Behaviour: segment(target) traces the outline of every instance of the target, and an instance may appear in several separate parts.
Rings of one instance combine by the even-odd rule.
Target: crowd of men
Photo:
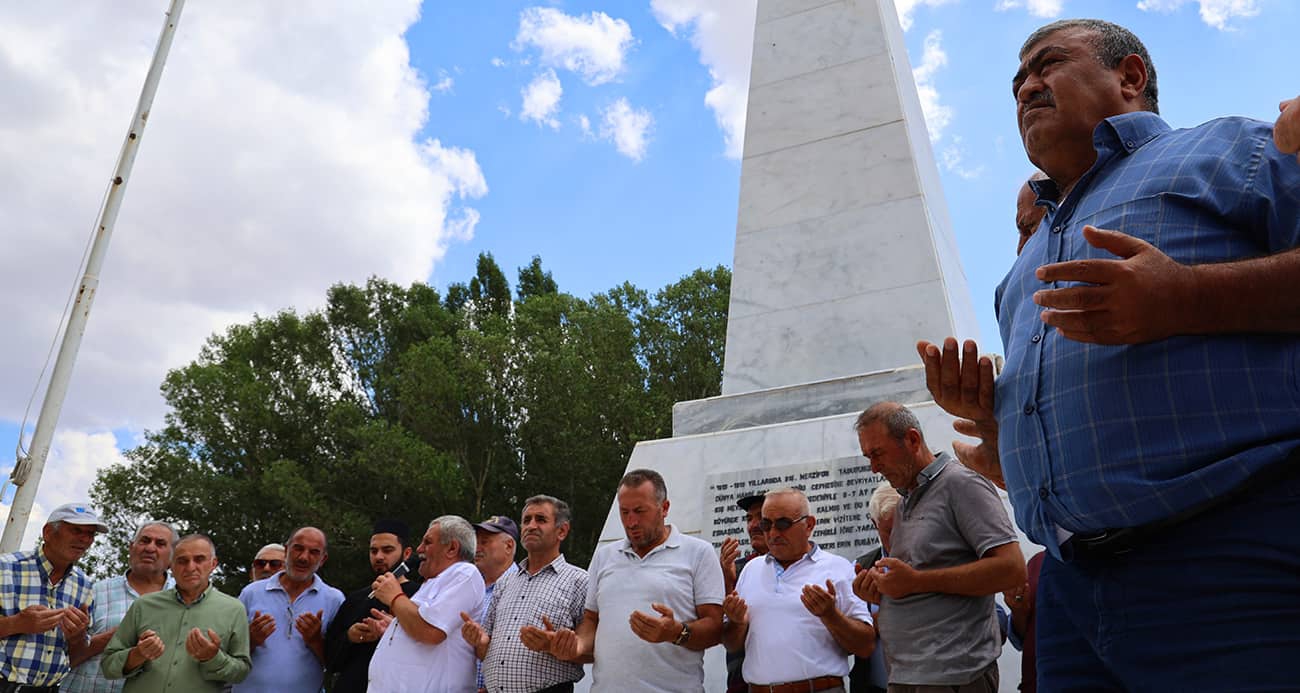
[[[341,691],[570,692],[590,663],[592,691],[698,691],[704,689],[704,651],[720,644],[728,651],[728,691],[793,692],[857,690],[995,692],[1003,639],[1025,650],[1022,690],[1284,690],[1295,686],[1290,667],[1300,650],[1299,534],[1290,530],[1300,518],[1300,291],[1300,98],[1283,102],[1275,125],[1232,117],[1174,131],[1159,117],[1155,67],[1141,42],[1123,27],[1094,20],[1068,20],[1044,26],[1026,39],[1012,85],[1025,151],[1042,173],[1028,180],[1017,203],[1018,257],[996,295],[1007,365],[998,377],[973,342],[918,343],[932,396],[976,442],[935,453],[908,407],[883,401],[862,412],[854,426],[862,453],[884,480],[869,503],[882,546],[852,563],[812,542],[818,520],[800,488],[776,488],[741,500],[752,552],[743,556],[735,539],[716,548],[667,522],[670,504],[663,476],[649,469],[629,471],[615,490],[625,538],[599,547],[587,571],[567,563],[561,550],[573,518],[566,502],[543,494],[526,499],[518,522],[500,514],[475,525],[455,515],[434,518],[413,550],[405,524],[378,520],[368,548],[375,579],[346,596],[317,575],[328,556],[327,536],[311,526],[259,551],[238,600],[212,588],[218,548],[203,534],[180,536],[165,522],[146,522],[129,542],[127,573],[92,583],[76,564],[105,526],[90,507],[69,503],[50,513],[38,549],[0,556],[0,691],[232,691],[236,693]],[[1046,549],[1026,563],[995,486],[1007,489],[1021,530]],[[997,593],[1010,611],[999,617]]]

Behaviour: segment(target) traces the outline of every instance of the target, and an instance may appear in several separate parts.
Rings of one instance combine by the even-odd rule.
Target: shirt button
[[[1042,338],[1041,334],[1034,334],[1031,338],[1031,342],[1036,343],[1040,342]]]
[[[1024,414],[1029,415],[1033,414],[1035,410],[1035,406],[1032,404],[1026,404],[1023,410]]]
[[[1057,225],[1052,228],[1052,233],[1060,233],[1062,229],[1061,225]]]
[[[1040,498],[1046,500],[1049,496],[1049,491],[1044,487],[1040,488],[1038,494]]]

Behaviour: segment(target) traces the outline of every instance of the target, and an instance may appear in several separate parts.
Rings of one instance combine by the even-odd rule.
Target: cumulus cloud
[[[27,548],[34,546],[46,519],[53,509],[67,502],[89,502],[89,489],[99,469],[117,463],[124,462],[125,458],[117,448],[117,442],[113,434],[108,432],[88,433],[76,431],[61,431],[55,435],[34,504],[25,529],[21,546]],[[0,507],[0,523],[7,522],[10,510],[9,505]]]
[[[602,110],[602,122],[600,130],[600,138],[613,142],[618,152],[638,163],[644,158],[653,124],[653,117],[647,110],[633,108],[625,98],[619,98]]]
[[[999,0],[995,7],[995,11],[1004,11],[1023,8],[1027,10],[1030,15],[1043,18],[1051,18],[1061,16],[1064,0]]]
[[[918,6],[922,6],[937,7],[955,2],[957,0],[896,0],[895,5],[896,11],[899,17],[900,23],[904,31],[910,30],[913,23],[912,15]]]
[[[580,114],[577,119],[577,122],[580,130],[584,136],[591,136],[592,130],[590,119],[584,114]]]
[[[542,65],[561,68],[578,73],[589,86],[607,83],[619,77],[625,69],[625,56],[634,43],[630,25],[622,19],[615,19],[602,12],[592,12],[574,17],[552,7],[531,7],[521,12],[518,32],[513,44],[516,51],[531,47],[538,51]]]
[[[553,69],[548,69],[537,75],[527,86],[521,90],[522,104],[520,114],[520,120],[531,121],[557,129],[561,126],[557,116],[563,91],[561,83]]]
[[[912,70],[930,138],[932,142],[938,141],[954,117],[952,108],[942,103],[940,95],[933,83],[934,75],[947,64],[947,56],[941,45],[942,35],[940,31],[934,30],[926,36],[923,45],[923,54],[919,65]]]
[[[319,306],[329,285],[379,275],[401,283],[425,280],[450,241],[472,235],[479,214],[466,204],[489,190],[473,151],[423,136],[431,88],[412,67],[404,33],[419,15],[419,0],[391,0],[365,4],[336,0],[297,5],[234,0],[220,3],[191,3],[183,15],[115,231],[61,421],[64,431],[138,430],[159,425],[164,411],[157,389],[166,371],[194,359],[205,337],[234,323],[289,307],[306,310]],[[163,18],[158,4],[93,0],[78,5],[76,22],[49,3],[0,3],[0,156],[16,165],[0,168],[0,203],[6,222],[0,230],[0,313],[5,319],[0,349],[0,419],[18,421],[58,320],[140,89]]]
[[[948,144],[940,154],[940,162],[946,170],[964,179],[970,180],[982,176],[986,168],[981,164],[971,167],[965,164],[965,147],[961,136],[953,136]]]
[[[1259,14],[1257,0],[1196,0],[1202,21],[1213,28],[1220,30],[1230,30],[1229,21],[1235,18],[1249,18]],[[1137,7],[1141,10],[1167,13],[1176,11],[1191,0],[1139,0]]]
[[[753,34],[756,12],[756,0],[651,0],[651,10],[657,22],[675,36],[685,36],[699,54],[701,63],[708,71],[713,84],[703,97],[724,136],[726,155],[739,160],[742,154],[747,102]]]

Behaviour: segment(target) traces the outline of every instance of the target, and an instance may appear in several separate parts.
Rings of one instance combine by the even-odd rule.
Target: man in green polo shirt
[[[249,636],[246,612],[241,602],[211,587],[209,578],[217,564],[215,546],[207,536],[195,534],[182,538],[173,549],[172,575],[175,581],[175,588],[142,596],[131,605],[105,651],[101,666],[108,679],[127,678],[123,693],[145,693],[168,691],[220,691],[225,684],[241,682],[250,671]]]

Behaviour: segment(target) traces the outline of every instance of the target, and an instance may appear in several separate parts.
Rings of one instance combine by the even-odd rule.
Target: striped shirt
[[[561,555],[531,576],[527,571],[527,559],[518,564],[518,570],[506,580],[499,580],[483,624],[491,639],[483,665],[486,688],[490,693],[530,693],[562,683],[580,680],[584,673],[581,665],[561,661],[548,654],[535,652],[525,647],[520,639],[519,630],[526,625],[544,628],[541,618],[544,614],[556,628],[576,629],[583,618],[588,584],[587,572],[566,562],[565,557]]]
[[[130,585],[125,574],[97,581],[93,584],[94,607],[91,611],[91,623],[87,631],[92,637],[118,626],[130,605],[140,596]],[[121,693],[125,682],[121,680],[108,680],[100,670],[101,653],[89,659],[71,671],[60,686],[60,693]],[[173,578],[168,574],[162,589],[168,589],[174,586]]]
[[[0,555],[0,616],[10,617],[30,606],[41,605],[55,609],[69,607],[93,608],[92,582],[79,567],[72,565],[57,585],[49,582],[54,567],[42,552],[36,550]],[[58,684],[69,671],[67,645],[61,628],[57,627],[43,633],[16,635],[0,640],[0,680],[36,686],[50,686]]]
[[[1217,263],[1276,253],[1300,246],[1300,166],[1273,146],[1269,124],[1242,118],[1221,118],[1191,129],[1173,130],[1156,114],[1141,112],[1112,117],[1098,125],[1093,136],[1098,159],[1058,207],[1052,184],[1035,186],[1048,213],[997,290],[996,306],[1007,362],[996,384],[996,408],[1005,481],[1020,525],[1029,537],[1060,558],[1059,532],[1084,533],[1141,525],[1164,519],[1237,487],[1252,474],[1283,459],[1300,445],[1300,336],[1279,334],[1234,334],[1178,337],[1140,345],[1106,346],[1069,341],[1043,323],[1031,296],[1046,285],[1035,277],[1036,268],[1049,263],[1090,258],[1115,259],[1109,253],[1091,247],[1080,234],[1084,224],[1123,232],[1149,242],[1182,264]]]

